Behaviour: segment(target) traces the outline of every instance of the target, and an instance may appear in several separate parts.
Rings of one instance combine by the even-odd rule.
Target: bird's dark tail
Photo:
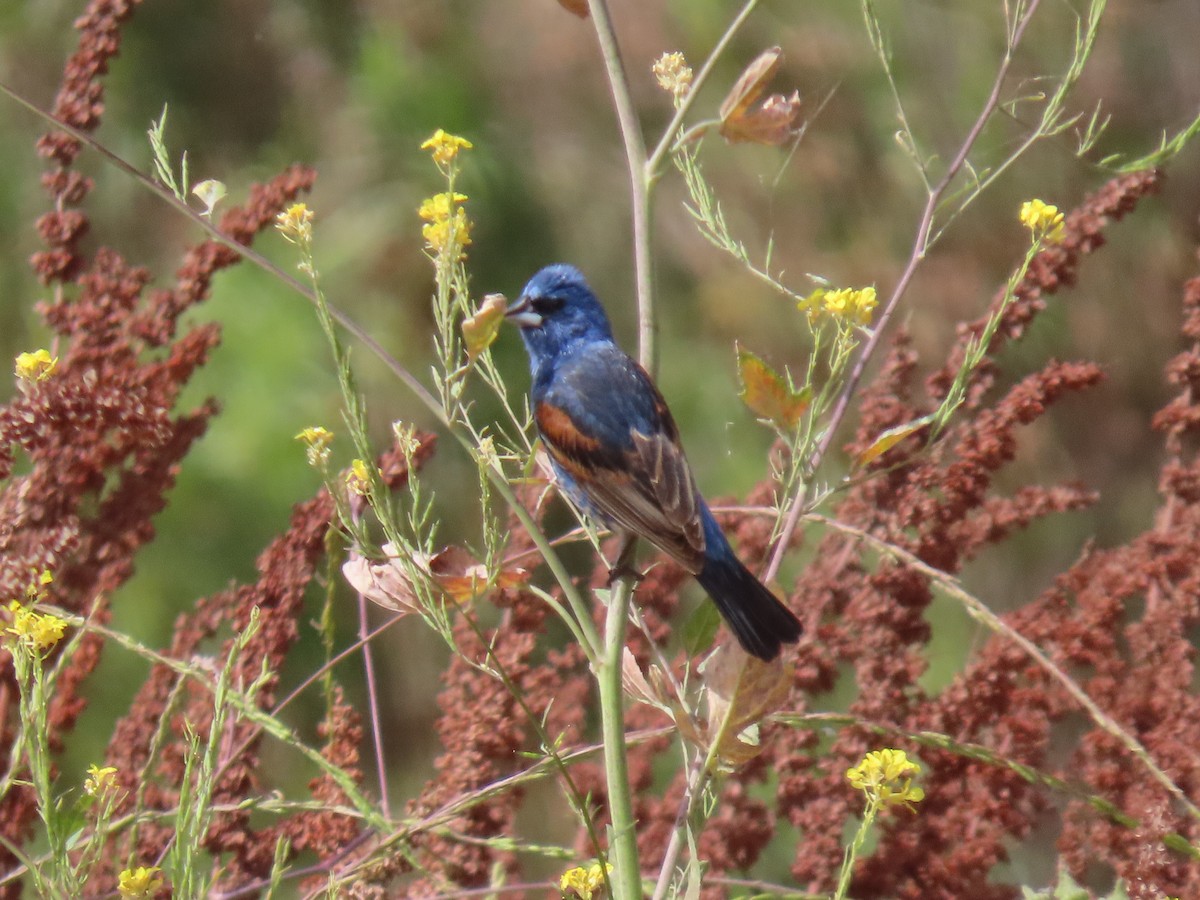
[[[779,654],[782,643],[795,643],[802,634],[802,626],[796,616],[749,571],[735,555],[707,507],[701,509],[706,542],[705,565],[696,578],[715,603],[721,615],[731,628],[745,652],[769,662]]]

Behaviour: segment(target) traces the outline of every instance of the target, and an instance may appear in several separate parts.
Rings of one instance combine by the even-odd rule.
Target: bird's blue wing
[[[705,540],[694,479],[678,439],[678,431],[664,400],[644,370],[612,343],[591,344],[557,363],[552,376],[534,385],[535,418],[548,451],[558,466],[571,477],[565,488],[585,494],[581,505],[597,512],[608,524],[645,537],[694,574],[703,567]]]

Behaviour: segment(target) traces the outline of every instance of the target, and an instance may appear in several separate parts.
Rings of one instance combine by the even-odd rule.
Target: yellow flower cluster
[[[1020,221],[1031,232],[1035,242],[1043,240],[1050,243],[1060,243],[1065,237],[1064,216],[1056,206],[1044,203],[1041,199],[1033,199],[1022,204],[1020,211]]]
[[[276,217],[276,228],[288,242],[304,245],[311,243],[313,230],[312,226],[314,214],[305,203],[294,203]]]
[[[663,54],[652,66],[652,72],[661,88],[671,94],[674,101],[677,105],[681,99],[686,96],[691,87],[693,79],[693,72],[682,53],[677,52]]]
[[[15,374],[19,379],[29,382],[42,382],[49,378],[56,369],[58,362],[58,357],[54,357],[45,349],[39,349],[33,352],[25,352],[18,355],[15,361]]]
[[[305,443],[308,463],[313,466],[319,466],[327,461],[330,453],[329,447],[334,437],[333,433],[321,426],[309,426],[296,435],[295,439]]]
[[[455,160],[460,150],[473,149],[473,144],[464,138],[446,132],[439,128],[432,136],[420,145],[420,149],[431,151],[433,160],[439,165],[446,165]]]
[[[814,323],[822,317],[832,318],[837,321],[866,326],[870,325],[878,300],[875,287],[867,287],[859,289],[846,288],[834,289],[819,288],[798,304],[798,309],[808,312],[810,322]]]
[[[345,482],[350,492],[364,497],[368,495],[370,486],[370,471],[367,464],[364,460],[357,458],[352,461],[349,471],[345,474]]]
[[[859,764],[847,770],[846,776],[852,787],[864,791],[870,801],[882,806],[902,804],[911,808],[912,804],[924,799],[924,789],[912,786],[912,779],[920,773],[920,766],[908,760],[905,751],[887,748],[868,753]]]
[[[470,232],[472,225],[462,204],[468,199],[466,195],[455,192],[443,192],[423,201],[418,210],[418,215],[427,222],[422,228],[422,234],[430,251],[437,257],[451,252],[455,261],[465,258],[465,247],[471,244]]]
[[[8,607],[13,616],[13,624],[5,629],[5,633],[15,636],[16,643],[44,652],[54,647],[63,636],[67,625],[66,621],[51,614],[41,614],[25,607],[18,600],[12,600]]]
[[[593,895],[603,887],[605,873],[611,873],[612,865],[608,863],[604,869],[597,862],[586,869],[582,867],[572,868],[563,874],[559,883],[560,890],[564,896],[571,892],[580,900],[592,900]]]
[[[25,603],[15,599],[8,604],[8,609],[12,615],[12,624],[4,629],[4,634],[11,635],[10,650],[18,646],[43,653],[54,647],[63,636],[68,623],[57,616],[35,612],[30,606],[47,596],[47,586],[53,582],[53,575],[48,571],[43,571],[25,591]]]
[[[160,867],[148,867],[140,866],[133,870],[127,869],[119,874],[118,890],[122,898],[145,898],[152,897],[164,885]]]
[[[116,778],[117,768],[111,766],[99,767],[94,764],[88,766],[88,775],[84,783],[84,792],[91,797],[98,798],[102,797],[111,790],[115,788],[117,784]]]

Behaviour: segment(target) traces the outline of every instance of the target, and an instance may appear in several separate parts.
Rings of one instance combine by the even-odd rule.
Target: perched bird
[[[555,470],[560,488],[587,514],[618,533],[644,537],[695,576],[747,652],[766,661],[778,656],[782,643],[797,642],[803,629],[795,616],[738,560],[696,487],[669,409],[646,371],[616,345],[608,318],[580,272],[569,265],[553,265],[540,270],[527,284],[521,297],[505,313],[519,328],[530,358],[532,377],[531,396],[536,423]]]

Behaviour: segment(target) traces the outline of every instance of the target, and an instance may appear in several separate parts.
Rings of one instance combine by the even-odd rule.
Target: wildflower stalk
[[[880,807],[880,800],[873,798],[868,800],[862,819],[851,842],[846,849],[836,889],[833,896],[833,900],[844,900],[847,894],[852,876],[855,863],[864,846]]]
[[[197,897],[205,895],[209,887],[197,855],[213,815],[212,796],[216,786],[220,752],[227,738],[226,727],[231,712],[236,712],[232,682],[235,669],[251,639],[259,629],[259,610],[255,607],[245,628],[236,636],[220,673],[213,687],[213,717],[201,752],[200,736],[193,733],[180,792],[175,838],[167,855],[176,897]],[[270,675],[264,659],[263,671],[241,696],[244,703],[254,705],[255,694]]]
[[[38,810],[45,826],[49,845],[48,864],[44,872],[39,866],[30,869],[36,892],[43,896],[48,896],[46,880],[61,890],[68,889],[65,838],[55,819],[56,804],[51,792],[47,718],[48,699],[42,657],[26,647],[13,646],[12,660],[19,693],[19,707],[22,726],[20,737],[29,766],[30,782],[36,798]]]
[[[957,579],[926,563],[915,555],[896,545],[880,539],[869,532],[820,515],[809,515],[811,520],[823,526],[855,537],[924,576],[937,585],[949,596],[960,602],[969,615],[993,632],[1010,640],[1018,646],[1073,698],[1099,728],[1117,740],[1144,766],[1153,779],[1165,789],[1193,819],[1200,821],[1200,809],[1156,762],[1144,744],[1133,734],[1102,709],[1075,681],[1035,644],[990,610],[984,602],[964,589]]]
[[[1009,32],[1004,55],[997,69],[989,95],[955,155],[940,179],[928,192],[907,263],[882,310],[869,337],[861,349],[843,384],[823,435],[818,443],[811,462],[813,469],[817,468],[835,439],[840,425],[849,410],[850,403],[887,330],[888,325],[908,287],[937,237],[933,232],[935,216],[953,181],[963,169],[985,126],[999,106],[1001,93],[1016,49],[1040,5],[1040,0],[1030,0],[1022,15],[1013,22]],[[802,491],[807,489],[803,483],[791,500],[787,518],[774,546],[764,578],[769,581],[777,575],[804,508]],[[870,34],[878,36],[879,30],[872,0],[863,0],[863,9]],[[885,48],[876,39],[876,50],[890,74]]]

